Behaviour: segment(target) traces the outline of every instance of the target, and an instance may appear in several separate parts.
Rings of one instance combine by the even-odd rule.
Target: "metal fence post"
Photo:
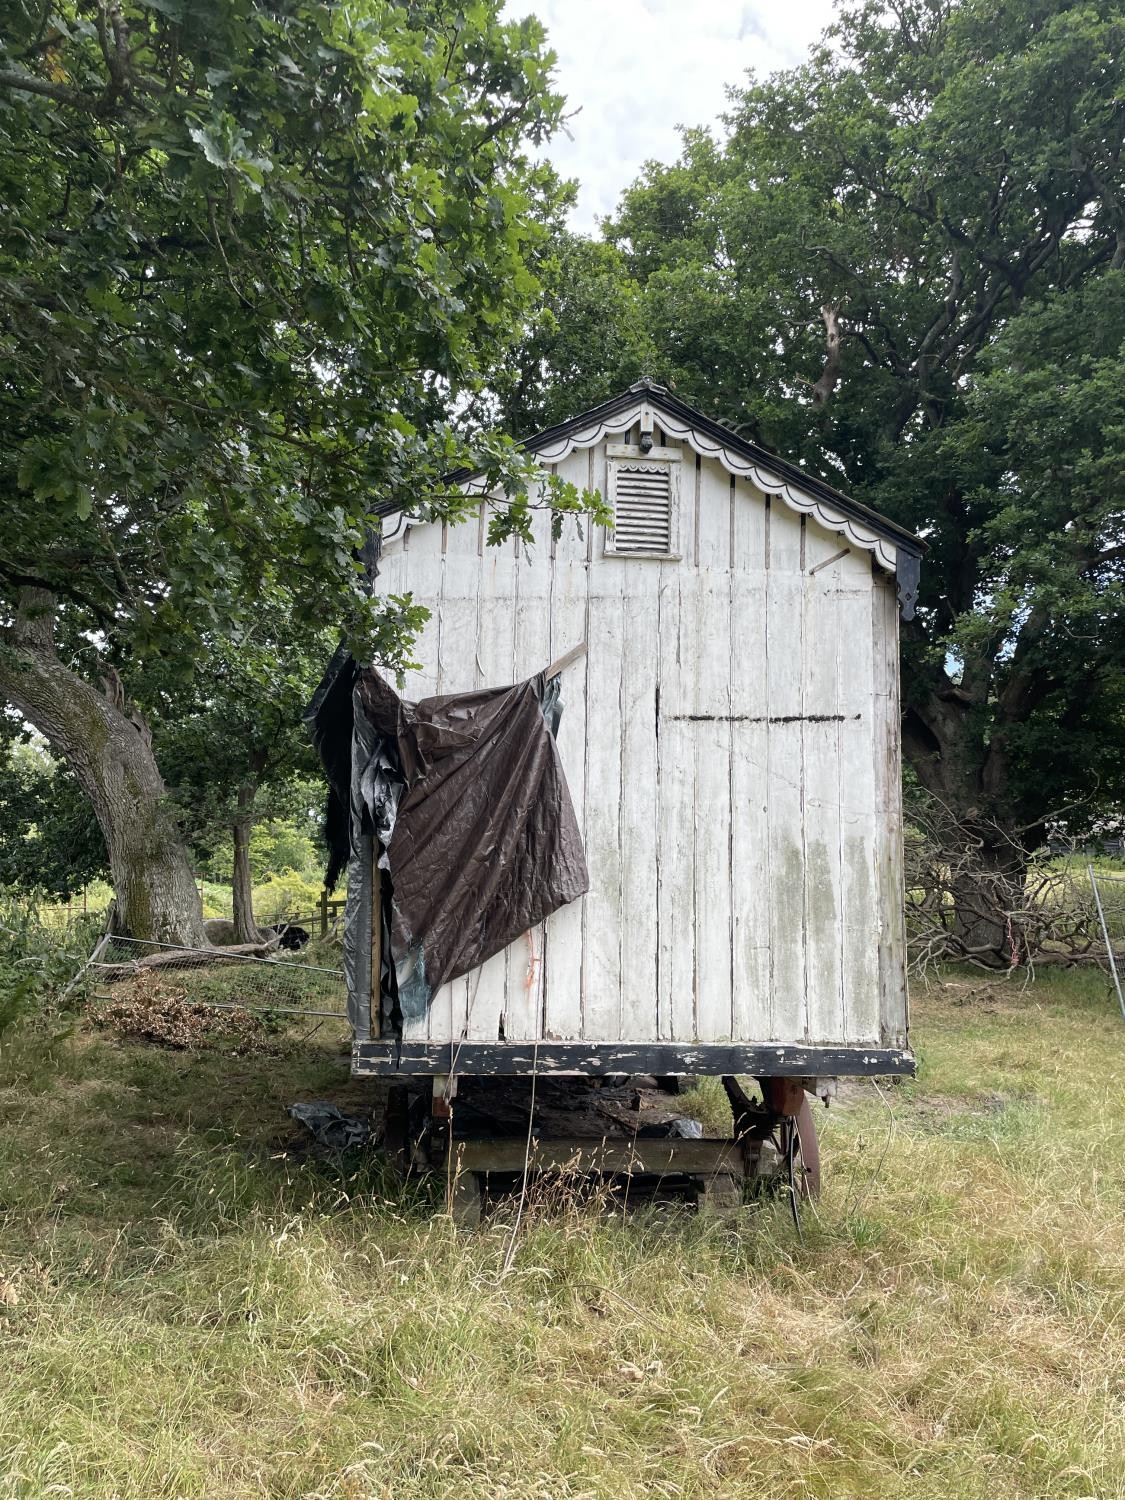
[[[1107,923],[1095,872],[1092,863],[1087,867],[1105,944],[1112,977],[1122,1015],[1125,1019],[1125,1000],[1123,996],[1121,980],[1117,966],[1115,952]]]

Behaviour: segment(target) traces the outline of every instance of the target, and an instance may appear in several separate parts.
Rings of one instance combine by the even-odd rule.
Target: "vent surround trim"
[[[644,457],[630,458],[609,457],[608,462],[608,501],[615,517],[615,529],[606,531],[605,550],[607,554],[620,557],[646,557],[673,558],[677,556],[677,498],[679,465],[664,459]]]

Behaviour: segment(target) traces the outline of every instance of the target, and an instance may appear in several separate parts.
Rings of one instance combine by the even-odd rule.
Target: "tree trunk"
[[[154,758],[146,725],[137,713],[128,716],[119,678],[110,668],[103,695],[58,659],[53,638],[55,600],[43,589],[22,590],[14,620],[0,642],[0,692],[48,741],[54,753],[71,767],[89,798],[105,840],[116,899],[117,930],[139,939],[207,947],[200,900],[188,855],[164,801],[165,788]]]
[[[952,938],[965,957],[1002,968],[1025,960],[1022,935],[1028,855],[1014,821],[1001,802],[1004,780],[996,743],[983,743],[971,704],[949,694],[914,700],[903,721],[903,754],[932,800],[932,806],[922,813],[923,834],[936,848],[930,863],[941,870],[939,901],[952,901]]]
[[[1024,851],[1014,844],[983,842],[960,851],[960,863],[954,867],[950,882],[954,906],[954,935],[969,956],[987,964],[1008,967],[1025,960],[1022,943],[1022,914],[1025,897],[1027,861]]]
[[[254,919],[252,881],[249,858],[250,838],[254,823],[253,810],[255,787],[245,784],[239,788],[237,799],[237,815],[232,827],[234,851],[232,882],[234,941],[239,944],[261,942],[261,934]]]

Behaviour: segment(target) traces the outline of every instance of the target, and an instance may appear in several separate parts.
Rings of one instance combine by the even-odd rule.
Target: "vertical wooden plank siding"
[[[668,1026],[671,1040],[686,1040],[698,1034],[695,1011],[697,898],[694,875],[696,826],[694,745],[696,726],[689,721],[695,688],[697,596],[696,580],[688,569],[670,564],[667,581],[661,592],[660,820],[659,914],[661,947],[667,950],[667,986]]]
[[[552,661],[550,519],[543,509],[534,509],[531,519],[533,540],[530,548],[519,542],[513,543],[516,563],[516,622],[514,656],[514,680],[521,681],[544,669]],[[504,1021],[505,1037],[530,1040],[541,1033],[546,976],[544,924],[539,924],[509,948]]]
[[[445,528],[442,540],[443,552],[441,576],[438,691],[443,694],[473,690],[476,685],[475,647],[479,613],[480,561],[479,557],[480,511],[458,524]],[[430,1041],[446,1040],[453,1044],[467,1036],[470,997],[475,993],[479,975],[463,976],[444,987],[431,1004],[429,1029]]]
[[[478,619],[473,665],[476,682],[478,686],[501,686],[511,684],[515,680],[516,582],[516,561],[512,547],[485,547],[478,561],[479,572]],[[465,1032],[469,1040],[497,1040],[507,1008],[508,952],[501,952],[488,960],[469,978]]]
[[[411,651],[421,669],[406,674],[403,691],[410,698],[422,698],[436,688],[440,610],[440,527],[414,527],[404,521],[397,537],[380,559],[377,586],[382,593],[398,595],[414,594],[416,601],[425,605],[432,612]],[[432,1007],[422,1015],[403,1018],[403,1040],[427,1041],[433,1011]]]
[[[621,815],[621,965],[619,1036],[640,1035],[653,1040],[656,1034],[655,1005],[658,993],[658,879],[657,872],[659,659],[654,647],[658,631],[659,593],[652,585],[662,564],[649,560],[641,568],[622,563],[620,573],[624,609],[622,650],[620,795]]]
[[[844,1012],[842,1036],[850,1043],[878,1043],[879,1033],[878,893],[876,883],[876,841],[873,831],[883,815],[876,780],[875,738],[879,733],[879,710],[874,697],[873,663],[874,625],[871,612],[878,596],[873,589],[870,554],[853,549],[839,565],[841,607],[848,622],[845,647],[839,654],[839,703],[842,716],[839,773],[841,888],[840,942]]]
[[[620,1025],[622,953],[622,853],[624,818],[621,798],[624,733],[622,706],[626,601],[623,594],[624,572],[635,564],[604,556],[589,571],[587,711],[585,807],[585,840],[591,892],[587,895],[585,1036],[617,1037]]]
[[[841,738],[839,680],[842,626],[836,557],[840,551],[837,537],[806,523],[803,579],[802,728],[804,807],[806,991],[807,1037],[812,1040],[839,1036],[844,1019],[840,963],[841,900],[839,775]]]
[[[741,479],[735,492],[733,566],[731,577],[731,710],[732,718],[731,781],[732,826],[731,877],[733,928],[733,1036],[770,1037],[770,937],[769,908],[771,888],[767,771],[768,726],[766,581],[768,502]]]
[[[565,670],[558,748],[586,845],[592,891],[435,998],[427,1020],[410,1025],[411,1039],[460,1040],[720,1041],[725,1040],[902,1044],[905,1035],[898,744],[897,610],[893,582],[845,540],[685,449],[680,488],[678,559],[605,557],[603,532],[569,521],[555,540],[545,511],[534,518],[534,547],[485,547],[483,518],[458,527],[417,526],[384,549],[379,588],[412,595],[433,610],[405,688],[411,698],[520,681],[583,641],[588,653]],[[605,487],[605,441],[560,461],[556,471],[579,486]]]
[[[904,959],[905,936],[900,743],[900,701],[898,611],[893,581],[880,575],[876,587],[873,613],[876,668],[876,717],[875,730],[876,782],[881,814],[876,825],[878,900],[881,923],[879,946],[880,1002],[880,1031],[885,1044],[895,1045],[905,1037],[907,1022],[907,998]]]
[[[685,1040],[695,1034],[695,902],[694,879],[695,835],[694,800],[695,765],[692,726],[684,715],[691,698],[695,646],[693,573],[698,547],[697,527],[701,463],[689,450],[684,455],[679,490],[678,559],[659,562],[658,605],[659,708],[657,714],[658,762],[656,810],[657,824],[658,1009],[655,1030],[660,1040]]]
[[[474,517],[447,528],[441,574],[438,673],[437,690],[441,694],[471,690],[475,685],[475,667],[472,653],[466,646],[476,640],[480,573],[477,546],[479,531],[478,517]]]
[[[707,463],[698,474],[698,568],[685,580],[691,589],[688,714],[694,749],[694,896],[695,924],[694,1002],[696,1035],[719,1039],[730,1038],[732,1023],[731,968],[732,939],[731,834],[731,679],[732,633],[730,574],[730,533],[731,495],[729,475],[717,464]]]
[[[378,591],[385,595],[402,594],[403,558],[401,538],[397,538],[387,545],[380,559],[377,586]]]
[[[579,1040],[583,1035],[586,897],[556,912],[547,923],[545,963],[548,974],[544,1035],[555,1040]],[[571,519],[564,522],[562,534],[552,545],[551,583],[551,660],[556,659],[588,638],[588,610],[586,536],[590,528]],[[557,743],[580,828],[585,832],[586,687],[591,661],[588,653],[566,669],[560,682],[563,708]],[[582,487],[588,486],[592,451],[578,450],[556,467],[561,478]]]
[[[768,906],[764,914],[769,927],[771,1015],[770,1039],[806,1036],[804,893],[805,871],[802,710],[802,664],[804,653],[801,563],[802,559],[802,521],[785,506],[774,502],[769,510],[769,548],[766,597],[767,677],[767,802],[770,882]]]
[[[417,667],[408,674],[405,691],[408,697],[418,700],[435,695],[439,690],[439,654],[442,614],[442,577],[444,560],[441,547],[442,529],[439,525],[409,526],[402,550],[402,576],[399,592],[412,595],[415,602],[426,606],[430,613],[415,642],[412,654]]]

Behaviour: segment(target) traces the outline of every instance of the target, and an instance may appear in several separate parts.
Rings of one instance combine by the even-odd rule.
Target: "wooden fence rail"
[[[319,924],[319,934],[322,938],[328,934],[330,923],[334,925],[342,913],[346,903],[346,898],[342,897],[334,898],[329,897],[327,890],[322,890],[317,912],[312,920],[314,924]]]

